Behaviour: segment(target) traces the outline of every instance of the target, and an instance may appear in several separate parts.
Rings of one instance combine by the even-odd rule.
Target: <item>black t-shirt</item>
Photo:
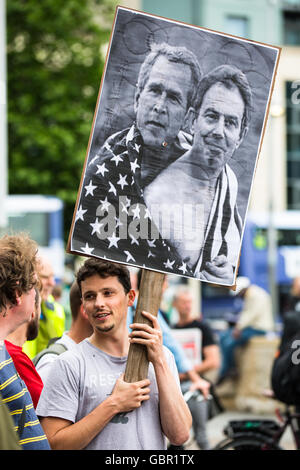
[[[202,321],[196,320],[194,320],[182,326],[175,325],[174,328],[177,329],[198,328],[201,330],[202,334],[202,354],[203,352],[203,348],[207,347],[205,346],[215,345],[216,343],[213,332],[209,325]]]

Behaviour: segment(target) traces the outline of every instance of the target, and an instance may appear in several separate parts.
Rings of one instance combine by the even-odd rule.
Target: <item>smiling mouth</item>
[[[94,315],[94,318],[99,319],[103,319],[111,315],[110,314],[109,312],[105,313],[99,313]]]
[[[208,140],[204,140],[205,143],[211,150],[219,153],[220,152],[225,152],[225,150],[222,145],[219,145],[213,141]]]

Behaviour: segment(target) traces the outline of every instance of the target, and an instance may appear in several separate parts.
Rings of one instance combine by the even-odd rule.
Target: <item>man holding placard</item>
[[[127,310],[134,302],[135,292],[131,289],[129,273],[126,267],[101,260],[88,259],[77,274],[77,280],[81,290],[84,308],[93,327],[93,335],[77,346],[76,351],[68,351],[60,355],[50,372],[39,402],[37,412],[42,419],[43,426],[53,449],[116,449],[120,450],[133,449],[166,449],[166,436],[174,445],[182,445],[188,438],[191,425],[191,415],[181,393],[175,362],[171,353],[162,344],[162,334],[156,317],[146,312],[143,315],[152,322],[152,326],[140,323],[131,325],[132,331],[128,338],[127,321]],[[150,364],[148,378],[138,382],[128,383],[123,380],[129,346],[131,344],[141,344],[146,347]]]

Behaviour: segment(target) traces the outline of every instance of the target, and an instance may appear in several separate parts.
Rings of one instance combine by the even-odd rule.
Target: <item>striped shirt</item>
[[[31,397],[25,384],[16,371],[13,361],[8,352],[3,342],[0,342],[0,391],[4,402],[8,407],[14,422],[15,428],[19,435],[19,443],[24,450],[50,450],[50,446],[41,426],[34,409]]]

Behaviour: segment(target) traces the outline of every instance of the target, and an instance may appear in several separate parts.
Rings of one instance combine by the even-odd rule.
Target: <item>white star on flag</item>
[[[110,242],[108,248],[112,248],[110,247],[115,246],[117,249],[118,247],[118,245],[117,244],[120,239],[119,237],[116,237],[115,232],[114,232],[111,237],[107,237],[107,238],[109,241]]]
[[[89,254],[91,254],[94,249],[95,248],[89,247],[88,243],[86,243],[85,247],[81,247],[81,249],[82,249],[84,253]]]
[[[112,192],[116,197],[116,192],[117,194],[115,186],[110,182],[109,183],[110,187],[108,191],[108,192]]]
[[[136,206],[133,210],[132,208],[132,214],[134,219],[137,218],[141,217],[140,216],[140,211],[139,204],[136,204]]]
[[[141,146],[137,144],[135,144],[135,148],[138,153],[139,153],[140,148]]]
[[[173,269],[173,265],[175,262],[175,260],[171,262],[168,258],[167,262],[165,262],[163,263],[166,269]]]
[[[184,274],[187,272],[186,263],[182,262],[182,266],[178,268],[181,272],[182,270],[183,275]]]
[[[126,262],[132,261],[131,260],[135,262],[135,260],[132,255],[131,255],[129,251],[124,251],[124,255],[125,253],[127,257]]]
[[[151,247],[155,248],[156,247],[155,243],[155,239],[154,238],[151,242],[151,240],[147,240],[147,242],[150,248]]]
[[[97,174],[101,173],[102,176],[104,176],[104,173],[110,171],[106,168],[105,163],[101,164],[103,165],[97,165],[97,169],[96,174]]]
[[[135,173],[136,169],[141,167],[140,166],[139,164],[138,166],[137,160],[136,158],[134,162],[130,162],[132,172]]]
[[[84,221],[83,215],[87,212],[87,210],[83,210],[82,207],[82,205],[80,205],[79,209],[77,211],[76,215],[76,219],[75,221],[79,220],[79,219],[83,221]]]
[[[116,183],[121,186],[121,187],[123,191],[124,186],[128,185],[127,181],[126,180],[127,175],[121,176],[123,175],[119,174],[119,181]]]
[[[89,194],[93,196],[94,196],[93,191],[94,193],[94,190],[98,187],[92,184],[92,180],[90,180],[89,185],[86,185],[85,187],[86,191],[86,195],[84,196],[88,196]]]
[[[130,237],[132,241],[131,242],[132,245],[135,244],[139,246],[139,242],[138,241],[133,235],[129,234]]]
[[[115,162],[115,163],[117,167],[119,162],[123,162],[123,160],[120,155],[113,155],[115,156],[110,159]]]
[[[123,224],[118,217],[115,217],[116,224],[116,228],[123,225]]]
[[[105,200],[100,200],[100,203],[102,203],[101,210],[105,210],[108,211],[108,209],[110,205],[111,204],[107,201],[107,197],[106,196]]]
[[[134,135],[134,127],[132,126],[129,131],[126,137],[126,144],[127,144],[133,139]]]
[[[100,235],[100,228],[104,225],[100,223],[99,222],[97,217],[94,223],[90,223],[90,225],[91,225],[93,229],[91,234],[93,235],[95,233],[99,233]]]
[[[144,219],[149,218],[151,221],[152,219],[152,217],[148,208],[146,207],[144,214]]]
[[[126,205],[121,201],[120,200],[122,207],[122,211],[120,212],[126,212],[127,216],[128,215],[128,211]]]
[[[155,256],[149,249],[148,254],[148,258],[152,257],[156,257]]]

